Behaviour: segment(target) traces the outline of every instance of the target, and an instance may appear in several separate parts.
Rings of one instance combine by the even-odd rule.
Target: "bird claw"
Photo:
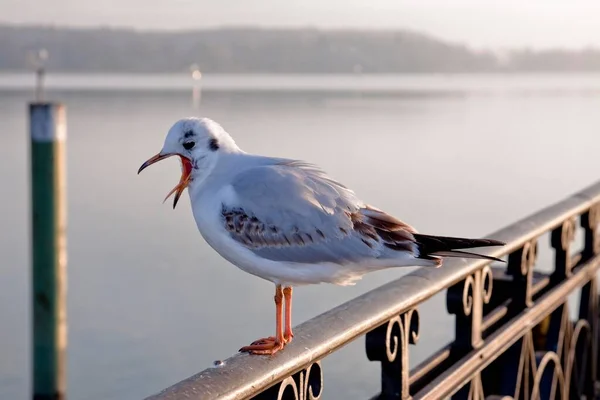
[[[274,354],[285,346],[285,342],[278,342],[276,338],[271,336],[271,337],[264,338],[254,341],[250,345],[242,347],[239,351],[242,352],[247,352],[251,354],[260,355],[270,355]]]
[[[262,338],[255,341],[250,344],[253,345],[264,345],[271,342],[275,342],[276,340],[277,339],[273,336],[269,336],[271,337]]]
[[[283,335],[284,343],[286,344],[290,343],[293,339],[294,335],[291,331],[287,332],[284,332],[284,337]]]

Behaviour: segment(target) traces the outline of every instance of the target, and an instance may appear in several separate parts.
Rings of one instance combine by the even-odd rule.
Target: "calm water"
[[[246,151],[303,159],[320,164],[333,176],[354,189],[363,199],[415,225],[421,232],[479,237],[566,196],[600,178],[600,75],[574,76],[472,76],[366,77],[360,84],[348,77],[283,78],[207,77],[199,111],[192,107],[185,77],[95,77],[87,89],[84,77],[51,77],[52,97],[68,105],[69,307],[68,377],[70,399],[136,399],[153,393],[234,353],[241,346],[273,331],[272,284],[246,274],[219,258],[202,240],[193,221],[187,195],[175,211],[161,200],[180,177],[177,160],[160,163],[138,177],[135,172],[141,163],[160,149],[165,133],[177,118],[199,114],[219,120]],[[0,399],[28,398],[29,388],[29,336],[28,175],[26,105],[31,78],[0,74],[0,222]],[[359,340],[324,361],[325,398],[364,398],[378,391],[379,366],[366,360],[363,340]],[[294,324],[299,323],[405,273],[407,269],[374,273],[353,287],[315,286],[295,291]],[[421,360],[435,348],[452,338],[452,318],[445,314],[441,295],[421,307],[422,326],[420,343],[411,350],[412,363]],[[327,90],[316,92],[310,90],[322,86]]]

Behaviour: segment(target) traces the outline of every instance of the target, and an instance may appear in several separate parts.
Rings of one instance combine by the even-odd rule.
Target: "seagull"
[[[180,156],[182,172],[179,183],[169,192],[165,201],[174,193],[174,209],[184,189],[188,188],[193,215],[203,239],[225,259],[245,272],[275,283],[276,335],[257,340],[239,350],[250,354],[271,355],[284,348],[293,338],[291,316],[293,287],[323,283],[351,286],[366,273],[396,267],[440,267],[445,257],[477,258],[502,261],[494,257],[463,251],[470,248],[505,245],[500,241],[489,239],[470,239],[420,234],[410,225],[377,208],[362,201],[353,191],[326,174],[321,168],[304,161],[251,154],[242,150],[220,124],[208,118],[185,118],[178,121],[169,129],[160,152],[142,164],[138,172],[159,161],[174,156]]]

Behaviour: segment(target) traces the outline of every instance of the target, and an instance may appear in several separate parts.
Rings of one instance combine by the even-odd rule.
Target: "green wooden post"
[[[33,399],[38,400],[51,400],[65,399],[66,385],[66,372],[65,363],[67,340],[66,295],[66,177],[65,154],[66,124],[65,106],[48,102],[30,104],[31,164],[32,250],[33,363]]]

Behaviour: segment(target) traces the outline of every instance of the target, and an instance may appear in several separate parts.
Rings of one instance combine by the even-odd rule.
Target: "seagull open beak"
[[[182,172],[179,183],[168,193],[163,202],[167,200],[174,192],[175,194],[173,206],[174,209],[183,191],[188,185],[190,180],[192,168],[192,163],[188,158],[176,153],[159,154],[152,157],[142,164],[138,171],[138,174],[147,167],[157,162],[175,155],[177,155],[181,158]]]

